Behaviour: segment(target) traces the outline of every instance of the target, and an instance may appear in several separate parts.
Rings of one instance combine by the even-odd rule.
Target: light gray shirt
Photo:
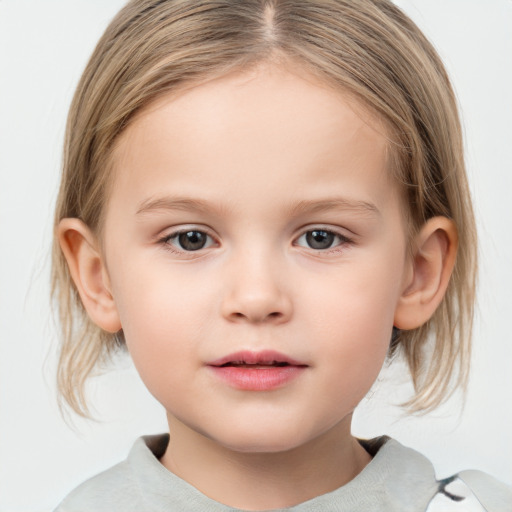
[[[424,456],[392,439],[383,437],[368,441],[359,441],[374,458],[352,481],[333,491],[281,511],[312,512],[512,512],[512,489],[483,473],[475,471],[465,471],[442,481],[436,480],[432,464]],[[231,512],[239,510],[214,501],[189,484],[166,469],[159,461],[169,443],[169,434],[138,438],[126,460],[83,483],[64,500],[55,512],[220,512]]]

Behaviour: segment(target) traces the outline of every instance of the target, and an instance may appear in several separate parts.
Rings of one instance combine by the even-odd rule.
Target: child
[[[356,440],[349,431],[353,409],[369,390],[387,357],[403,355],[409,366],[417,393],[407,406],[413,411],[430,411],[467,379],[476,266],[474,221],[464,169],[460,126],[452,90],[440,59],[415,25],[390,3],[382,0],[330,1],[139,0],[130,2],[116,17],[97,46],[78,87],[68,121],[64,169],[56,216],[54,285],[59,298],[64,335],[58,379],[65,399],[78,413],[86,413],[82,384],[94,368],[118,348],[126,346],[147,388],[166,409],[170,434],[138,439],[126,461],[83,484],[64,501],[57,511],[226,510],[511,510],[512,491],[484,474],[467,471],[438,483],[427,459],[391,439]]]

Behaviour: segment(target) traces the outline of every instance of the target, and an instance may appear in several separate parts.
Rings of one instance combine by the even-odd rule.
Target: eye
[[[325,250],[351,241],[348,238],[335,232],[323,229],[314,229],[306,232],[297,239],[297,245],[310,248],[316,250]]]
[[[171,235],[164,238],[162,241],[180,250],[189,252],[192,251],[197,251],[209,247],[213,244],[212,238],[205,232],[197,230],[186,230]]]

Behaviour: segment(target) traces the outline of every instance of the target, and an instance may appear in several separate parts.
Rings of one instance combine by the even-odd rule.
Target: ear
[[[70,273],[80,296],[82,302],[89,316],[94,323],[104,330],[112,333],[120,330],[121,326],[116,306],[112,295],[107,271],[96,238],[86,224],[76,218],[65,218],[60,221],[58,228],[58,236],[60,245],[69,267]]]
[[[395,312],[394,325],[400,329],[407,330],[418,328],[430,319],[441,302],[446,292],[456,259],[458,240],[457,232],[454,222],[445,217],[434,217],[426,222],[415,239],[415,248],[409,263],[410,270]]]

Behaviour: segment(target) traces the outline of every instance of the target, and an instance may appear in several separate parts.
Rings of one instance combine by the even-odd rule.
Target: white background
[[[0,433],[0,512],[49,512],[67,492],[88,477],[124,458],[136,436],[165,430],[164,412],[143,388],[128,360],[121,361],[117,369],[91,383],[91,400],[96,406],[98,422],[75,420],[75,430],[69,429],[57,412],[54,381],[56,344],[55,328],[51,322],[48,297],[49,259],[53,205],[56,194],[66,113],[76,82],[97,40],[114,13],[122,6],[123,0],[0,0]],[[481,274],[473,372],[466,407],[462,412],[457,398],[435,413],[421,418],[402,417],[400,411],[390,404],[403,396],[405,386],[397,381],[379,383],[372,397],[365,400],[355,419],[354,432],[361,437],[386,433],[426,454],[433,461],[441,478],[461,469],[480,468],[512,485],[512,338],[509,323],[512,313],[512,6],[511,0],[400,0],[399,5],[405,9],[433,41],[444,60],[454,81],[466,127],[467,160],[480,231]]]

